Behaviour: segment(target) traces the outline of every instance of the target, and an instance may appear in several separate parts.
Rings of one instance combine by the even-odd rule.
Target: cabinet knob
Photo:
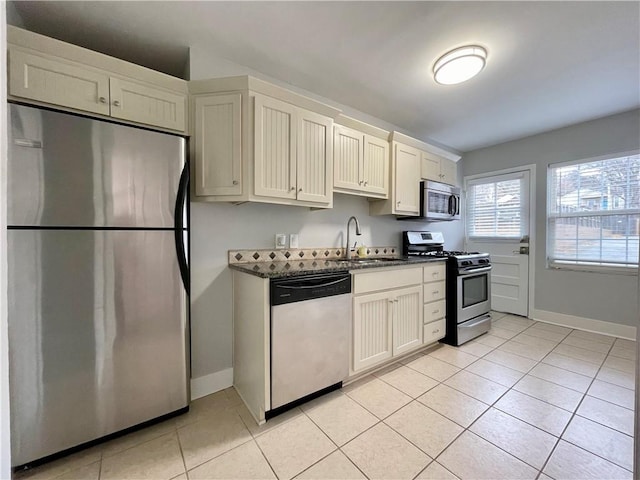
[[[359,181],[359,185],[362,185],[363,183],[363,181]]]
[[[301,192],[304,190],[301,188],[300,187],[298,191]]]
[[[397,203],[398,208],[400,206],[401,204],[401,203],[399,200]]]
[[[102,96],[100,97],[99,98],[99,102],[103,104],[106,104],[107,102],[106,98]]]
[[[118,107],[120,106],[120,102],[119,100],[115,100],[113,103],[114,106]]]
[[[368,184],[368,183],[366,180],[364,183],[365,188],[367,186]]]
[[[234,185],[238,185],[240,183],[236,180],[233,180],[232,184]]]
[[[290,191],[295,191],[296,187],[292,187],[291,186]]]

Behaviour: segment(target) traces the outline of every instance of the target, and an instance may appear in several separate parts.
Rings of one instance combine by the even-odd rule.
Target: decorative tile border
[[[239,264],[261,262],[274,262],[300,260],[311,260],[318,259],[322,260],[343,258],[345,254],[344,248],[336,247],[320,247],[322,248],[300,249],[238,250],[228,250],[228,264]],[[384,247],[368,247],[367,252],[367,256],[372,258],[379,257],[397,256],[399,252],[398,248],[394,246],[388,246]]]

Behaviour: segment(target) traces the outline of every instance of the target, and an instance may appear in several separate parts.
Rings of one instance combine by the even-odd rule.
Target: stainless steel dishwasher
[[[265,415],[269,418],[302,402],[333,389],[340,388],[349,371],[349,351],[351,316],[351,276],[347,271],[270,280],[271,312],[271,410]]]

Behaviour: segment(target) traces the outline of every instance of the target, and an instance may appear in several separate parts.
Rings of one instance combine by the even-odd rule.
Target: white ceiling
[[[9,4],[8,22],[21,23],[28,29],[179,76],[186,70],[189,46],[201,49],[394,124],[422,139],[429,139],[463,152],[640,107],[640,2],[236,2],[153,2],[21,1]],[[485,70],[469,82],[455,86],[441,86],[432,81],[431,68],[437,58],[451,48],[471,43],[485,46],[490,52]]]

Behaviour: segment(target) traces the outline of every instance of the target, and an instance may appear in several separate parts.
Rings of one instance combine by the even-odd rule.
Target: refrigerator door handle
[[[190,293],[189,269],[186,256],[186,251],[184,241],[184,214],[186,205],[189,182],[189,174],[188,163],[185,163],[180,179],[176,199],[174,216],[175,222],[175,240],[178,262],[181,276],[184,287],[188,296]]]

